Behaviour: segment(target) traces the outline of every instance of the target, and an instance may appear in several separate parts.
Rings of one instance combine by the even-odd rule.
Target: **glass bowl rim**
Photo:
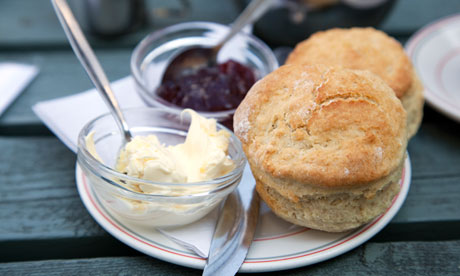
[[[82,159],[79,163],[82,161],[87,164],[81,164],[98,177],[103,177],[105,182],[133,194],[144,198],[157,197],[179,198],[180,197],[194,197],[206,194],[215,193],[224,189],[234,184],[234,179],[241,177],[246,163],[246,158],[242,149],[242,146],[240,141],[233,132],[229,130],[224,126],[217,122],[218,129],[223,129],[227,131],[231,134],[230,141],[237,147],[237,154],[232,159],[235,163],[235,168],[230,172],[224,175],[214,179],[205,181],[186,183],[173,183],[159,182],[142,179],[126,175],[113,169],[97,160],[88,150],[86,146],[85,138],[89,131],[96,123],[105,118],[113,116],[109,113],[105,113],[86,123],[79,133],[78,140],[78,159]],[[154,194],[142,193],[131,190],[113,181],[102,176],[99,170],[104,174],[113,176],[118,179],[130,182],[135,182],[144,185],[152,185],[170,188],[175,189],[196,187],[199,188],[205,188],[209,187],[213,189],[206,190],[204,193],[199,193],[180,195]],[[175,115],[181,117],[181,112],[172,111],[160,108],[145,107],[139,108],[140,107],[123,109],[122,110],[124,114],[132,112],[161,112]]]
[[[227,29],[228,30],[230,26],[214,22],[200,21],[193,21],[191,22],[184,22],[172,25],[155,31],[149,34],[138,43],[134,49],[130,61],[131,73],[136,84],[142,92],[141,97],[150,97],[163,108],[170,110],[183,110],[182,107],[171,104],[165,104],[163,100],[154,94],[150,95],[148,90],[143,84],[140,69],[136,64],[139,57],[143,50],[150,46],[150,44],[157,39],[165,36],[171,33],[192,29],[206,29],[216,31]],[[261,40],[252,34],[242,32],[238,32],[238,36],[243,37],[247,40],[250,41],[261,51],[263,55],[268,61],[269,68],[275,69],[280,66],[272,50]],[[219,118],[226,117],[232,114],[236,111],[236,108],[222,111],[196,111],[206,117],[215,117]]]

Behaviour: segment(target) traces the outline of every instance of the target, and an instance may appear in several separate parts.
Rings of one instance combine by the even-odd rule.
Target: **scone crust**
[[[403,48],[400,43],[383,32],[372,28],[358,28],[342,29],[337,28],[324,31],[318,32],[296,46],[292,53],[287,58],[286,64],[305,64],[310,65],[319,64],[323,64],[331,66],[341,66],[352,69],[369,70],[386,81],[396,94],[398,98],[402,97],[412,85],[413,67]]]
[[[423,115],[424,95],[423,96],[424,88],[419,78],[414,71],[413,78],[413,82],[411,86],[407,92],[403,96],[400,100],[407,114],[407,130],[409,139],[413,137],[417,132],[421,124]]]
[[[259,168],[272,177],[289,181],[295,181],[317,187],[349,187],[365,185],[386,176],[395,171],[404,156],[407,142],[406,123],[406,113],[391,89],[383,80],[370,72],[340,68],[331,68],[323,65],[307,66],[291,64],[282,66],[256,83],[250,90],[234,114],[234,131],[242,142],[244,151],[251,165]]]
[[[341,232],[353,229],[369,222],[373,219],[387,210],[391,205],[394,198],[400,190],[401,169],[397,170],[386,179],[386,183],[381,181],[383,185],[376,192],[369,196],[365,192],[361,193],[353,191],[320,195],[304,196],[300,197],[296,200],[285,196],[278,188],[256,180],[256,188],[259,195],[275,214],[284,219],[292,223],[314,229],[330,232]]]

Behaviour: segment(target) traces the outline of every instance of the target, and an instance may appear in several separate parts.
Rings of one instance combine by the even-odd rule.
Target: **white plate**
[[[436,21],[426,26],[414,34],[406,44],[406,51],[411,59],[425,87],[425,98],[432,106],[455,120],[460,121],[460,21],[460,14],[456,14]]]
[[[255,234],[255,239],[251,246],[246,259],[239,272],[263,272],[289,269],[308,265],[329,259],[346,252],[360,245],[372,237],[388,224],[403,204],[409,189],[411,177],[411,166],[409,157],[407,157],[400,182],[401,188],[400,192],[395,198],[389,209],[383,214],[368,224],[355,230],[342,233],[327,233],[293,225],[278,218],[270,211],[266,205],[262,203],[258,228]],[[76,169],[76,180],[79,193],[84,204],[95,220],[108,232],[127,245],[148,255],[165,261],[189,267],[203,269],[206,260],[191,252],[171,241],[154,229],[146,229],[131,224],[115,214],[108,211],[100,202],[88,184],[88,180],[77,164]]]

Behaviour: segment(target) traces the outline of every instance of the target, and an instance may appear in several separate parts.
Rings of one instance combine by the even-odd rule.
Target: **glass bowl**
[[[120,150],[124,142],[115,122],[110,114],[105,114],[89,122],[81,131],[78,138],[78,163],[89,180],[90,186],[104,205],[117,214],[136,223],[148,226],[177,226],[191,223],[203,217],[216,207],[224,198],[236,188],[241,179],[246,160],[240,142],[231,131],[228,154],[235,164],[235,169],[226,175],[208,181],[189,183],[164,183],[145,180],[129,176],[114,170]],[[124,110],[124,114],[133,136],[155,134],[164,145],[173,145],[184,142],[190,122],[190,115],[157,108],[138,108]],[[91,155],[86,144],[85,139],[90,133],[94,133],[94,142],[96,151],[102,160],[101,162]],[[151,193],[147,194],[130,189],[130,185],[146,185]],[[223,125],[217,124],[217,129],[227,129]]]
[[[174,25],[152,33],[145,38],[136,46],[131,57],[131,71],[135,81],[136,90],[147,105],[155,107],[160,107],[172,110],[182,110],[183,108],[170,103],[159,97],[156,93],[165,69],[171,58],[186,48],[194,46],[204,46],[211,47],[217,44],[224,35],[229,31],[229,27],[221,24],[206,22],[188,22]],[[276,57],[267,45],[252,35],[243,33],[239,33],[222,48],[219,52],[218,59],[218,63],[226,62],[230,58],[253,69],[258,80],[277,68],[278,64]],[[232,120],[235,109],[213,112],[197,111],[203,116],[210,118],[214,118],[219,122],[223,123],[232,130]]]

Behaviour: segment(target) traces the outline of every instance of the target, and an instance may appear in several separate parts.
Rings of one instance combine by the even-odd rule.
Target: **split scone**
[[[277,215],[293,223],[315,229],[333,232],[345,231],[365,224],[386,210],[399,190],[399,184],[407,146],[406,112],[390,87],[382,79],[370,72],[323,66],[284,65],[263,78],[252,87],[234,115],[234,131],[241,141],[256,182],[256,188],[260,196]]]
[[[304,41],[299,43],[288,57],[285,64],[302,64],[307,65],[324,64],[330,66],[340,66],[352,69],[369,70],[383,79],[394,91],[396,95],[401,101],[407,113],[407,125],[409,138],[415,135],[421,123],[423,112],[423,85],[416,74],[411,62],[400,43],[383,32],[372,28],[362,28],[340,29],[336,28],[316,33]]]

